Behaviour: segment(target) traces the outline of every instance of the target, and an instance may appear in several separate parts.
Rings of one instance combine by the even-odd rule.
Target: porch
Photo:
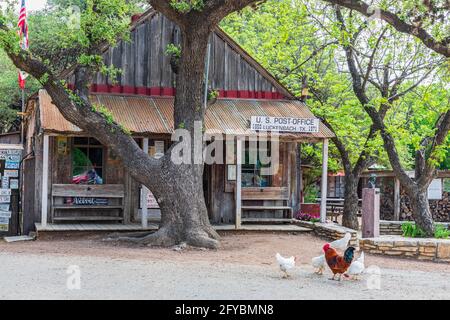
[[[145,227],[138,223],[133,223],[123,224],[119,223],[109,224],[81,223],[70,223],[66,224],[56,223],[48,223],[44,225],[40,223],[36,223],[35,225],[37,233],[40,234],[44,233],[48,234],[62,232],[71,232],[75,233],[82,232],[125,232],[154,231],[158,230],[158,223],[150,223]],[[216,231],[244,231],[287,232],[311,232],[312,228],[310,228],[290,223],[288,224],[277,224],[263,225],[259,224],[247,225],[243,225],[237,230],[233,224],[212,225]]]

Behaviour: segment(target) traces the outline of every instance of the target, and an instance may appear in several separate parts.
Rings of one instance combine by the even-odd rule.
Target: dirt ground
[[[315,275],[310,264],[311,258],[321,254],[321,248],[326,241],[307,234],[246,233],[242,234],[222,234],[221,248],[217,250],[202,250],[190,248],[180,251],[169,249],[141,247],[122,243],[101,241],[105,236],[62,237],[28,242],[5,243],[0,241],[0,269],[5,269],[0,275],[2,287],[0,298],[40,298],[40,292],[46,292],[45,296],[57,299],[122,298],[144,299],[173,298],[207,299],[211,298],[222,299],[286,299],[321,298],[364,299],[403,299],[450,298],[450,265],[446,264],[384,257],[366,254],[366,266],[376,266],[380,268],[383,282],[382,290],[367,290],[368,275],[364,275],[363,280],[357,281],[346,280],[339,283],[327,279],[330,275],[329,271],[322,277]],[[64,283],[66,267],[71,264],[80,265],[84,273],[84,289],[75,293],[66,291]],[[282,279],[274,258],[276,251],[285,256],[297,255],[297,265],[290,279]],[[146,278],[156,290],[138,289]],[[130,292],[127,284],[136,280],[136,286]],[[345,295],[341,292],[343,285],[352,288]],[[104,289],[105,281],[117,283],[117,287],[109,285]],[[423,286],[429,286],[432,290],[424,290]],[[233,290],[222,291],[223,286]],[[36,283],[37,272],[41,280]],[[9,268],[13,275],[4,272]],[[57,270],[58,277],[51,275]]]

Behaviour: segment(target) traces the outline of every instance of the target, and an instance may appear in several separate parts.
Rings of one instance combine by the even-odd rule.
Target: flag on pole
[[[21,0],[21,6],[19,16],[18,25],[19,29],[20,47],[24,50],[28,50],[28,26],[27,21],[26,2],[25,0]],[[24,89],[25,85],[25,79],[27,78],[28,74],[25,72],[20,70],[18,75],[19,85],[21,89]]]

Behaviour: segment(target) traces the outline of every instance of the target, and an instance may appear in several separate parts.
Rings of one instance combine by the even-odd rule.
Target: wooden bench
[[[123,185],[117,184],[93,185],[57,184],[52,184],[51,211],[52,222],[79,221],[123,221],[124,203],[125,194]],[[105,199],[107,203],[97,204],[81,204],[67,203],[67,198],[80,200],[79,202],[85,201],[89,202],[95,199]]]
[[[284,212],[288,212],[288,219],[292,219],[293,213],[293,209],[289,205],[289,191],[287,187],[266,187],[262,188],[254,187],[248,187],[242,188],[241,201],[281,201],[284,203],[281,205],[242,205],[240,210],[244,211],[275,210],[281,210]],[[284,219],[256,218],[243,218],[241,222],[275,222],[276,219],[278,223]]]
[[[330,215],[332,217],[332,221],[337,222],[337,219],[339,215],[343,215],[344,209],[344,199],[340,198],[327,198],[327,205],[326,207],[327,215]],[[358,216],[361,216],[361,204],[362,200],[360,198],[358,201],[359,208],[358,212]],[[319,202],[320,202],[320,198],[315,199]]]

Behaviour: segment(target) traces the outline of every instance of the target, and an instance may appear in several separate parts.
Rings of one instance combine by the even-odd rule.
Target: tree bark
[[[205,202],[203,188],[203,158],[198,164],[193,159],[201,157],[203,149],[203,137],[195,137],[195,126],[203,128],[205,108],[203,101],[203,78],[205,67],[204,57],[205,57],[209,34],[208,28],[196,27],[197,32],[191,32],[191,30],[181,29],[182,53],[177,76],[177,87],[174,108],[174,128],[187,130],[191,138],[190,163],[175,164],[169,156],[165,157],[159,175],[159,183],[151,190],[157,197],[161,212],[161,220],[160,229],[155,233],[142,238],[123,237],[118,239],[145,244],[153,244],[167,246],[183,242],[195,246],[211,248],[217,248],[219,236],[209,223],[208,214]],[[199,150],[195,148],[194,137],[202,140],[198,145],[202,148]],[[167,152],[170,153],[174,146]]]
[[[430,209],[429,204],[427,189],[422,189],[414,188],[414,190],[406,190],[407,193],[410,199],[411,208],[413,217],[417,225],[425,232],[427,236],[432,237],[434,234],[434,224],[432,216]]]
[[[359,210],[358,201],[359,200],[357,190],[358,186],[359,176],[355,176],[352,174],[346,174],[345,177],[344,205],[344,211],[343,218],[342,222],[343,226],[356,230],[360,229],[359,228],[359,224],[357,216],[358,210]]]

